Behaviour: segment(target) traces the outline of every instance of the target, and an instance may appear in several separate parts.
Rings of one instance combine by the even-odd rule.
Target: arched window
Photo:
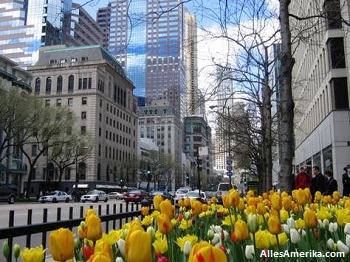
[[[40,78],[37,78],[35,81],[35,94],[39,94],[38,95],[40,94],[41,82]]]
[[[62,76],[58,76],[57,81],[57,94],[61,94],[62,92],[63,80]]]
[[[52,81],[50,77],[47,77],[46,82],[46,94],[51,94],[51,87]]]
[[[74,76],[72,75],[71,74],[68,78],[68,91],[69,93],[73,93],[74,91]]]

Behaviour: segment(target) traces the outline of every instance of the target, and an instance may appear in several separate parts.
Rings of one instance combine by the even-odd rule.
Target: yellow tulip
[[[108,261],[112,261],[113,259],[114,258],[112,249],[110,244],[107,242],[100,240],[98,240],[94,248],[94,253],[102,252],[103,254],[111,260]]]
[[[72,232],[68,229],[65,228],[61,228],[51,232],[49,236],[49,248],[51,252],[52,256],[55,261],[65,261],[74,257],[74,236]]]
[[[98,252],[93,252],[95,253],[91,255],[88,261],[91,262],[113,262],[113,260],[110,260],[112,259],[108,256],[109,255],[104,253],[100,251]]]
[[[91,209],[87,209],[85,213],[85,218],[86,218],[91,215],[97,215],[96,211],[94,209],[90,208]]]
[[[257,206],[256,210],[258,214],[263,215],[266,213],[266,209],[264,204],[261,202],[257,204]]]
[[[307,191],[306,191],[303,189],[296,189],[298,190],[294,190],[292,193],[294,199],[298,205],[303,206],[308,202],[308,196]]]
[[[191,205],[191,209],[193,214],[195,215],[199,215],[202,211],[202,203],[198,200],[196,200],[192,202]]]
[[[237,207],[239,203],[240,199],[240,195],[238,191],[234,189],[229,192],[229,200],[230,206]]]
[[[163,235],[161,238],[157,238],[153,243],[153,245],[156,255],[163,254],[168,251],[168,245],[166,236]]]
[[[292,200],[290,196],[286,196],[282,198],[282,202],[283,206],[286,211],[290,211],[292,208]]]
[[[243,211],[245,209],[245,205],[243,197],[242,199],[241,197],[238,205],[238,209],[241,211]]]
[[[333,195],[333,199],[338,202],[340,200],[340,196],[339,191],[334,191],[332,197]]]
[[[77,230],[78,235],[79,239],[85,239],[86,237],[85,225],[85,221],[82,221],[78,227]]]
[[[281,233],[277,235],[270,234],[270,243],[272,246],[276,246],[277,245],[281,246],[288,242],[288,237],[286,233],[284,232]],[[278,239],[278,243],[276,237],[276,235]]]
[[[154,209],[159,210],[160,210],[160,203],[165,200],[163,199],[162,195],[156,195],[153,199],[153,201]]]
[[[276,193],[274,193],[271,197],[271,201],[272,207],[273,209],[278,211],[282,209],[282,203],[280,194]]]
[[[299,219],[295,221],[295,225],[297,229],[304,229],[305,227],[305,221],[301,219]]]
[[[216,197],[214,196],[213,196],[210,201],[212,202],[210,203],[217,204],[218,201]]]
[[[309,209],[305,211],[303,215],[303,219],[305,222],[305,226],[308,228],[316,228],[318,223],[316,214],[313,210]]]
[[[282,227],[280,221],[277,216],[270,216],[270,218],[268,220],[268,229],[271,234],[275,234],[276,235],[281,233],[282,231]]]
[[[152,261],[151,252],[151,237],[147,232],[140,230],[135,230],[129,235],[125,242],[125,253],[126,261],[131,262],[150,262]]]
[[[170,218],[168,219],[173,219],[175,216],[175,208],[172,204],[170,200],[166,199],[167,200],[162,201],[159,206],[160,208],[160,212],[167,215]]]
[[[289,216],[288,212],[284,209],[281,209],[280,212],[280,219],[281,223],[282,223],[286,222],[289,217]]]
[[[268,231],[264,230],[258,230],[255,234],[255,244],[256,248],[263,249],[268,249],[270,245],[270,237],[269,239],[270,233]]]
[[[45,259],[44,258],[45,251],[41,245],[40,246],[33,248],[30,249],[28,248],[23,249],[21,253],[20,254],[21,260],[22,258],[22,262],[41,262]],[[74,249],[74,244],[73,247]]]
[[[318,202],[322,200],[322,195],[320,191],[317,191],[315,194],[314,198],[314,202]]]
[[[162,213],[157,218],[157,223],[158,229],[161,233],[166,234],[170,233],[173,227],[171,222],[168,216],[167,215]]]
[[[178,200],[178,206],[180,207],[184,207],[185,206],[184,201],[185,200],[182,199]]]
[[[141,214],[142,216],[146,216],[149,215],[149,207],[144,206],[142,207],[141,208]]]
[[[229,200],[229,195],[223,195],[222,198],[223,206],[227,208],[230,208],[231,207],[230,198]]]
[[[241,220],[237,220],[234,225],[234,230],[237,242],[238,241],[240,241],[248,239],[249,234],[248,231],[248,227],[245,221]]]
[[[102,227],[100,218],[96,215],[92,214],[85,218],[86,237],[87,238],[93,241],[96,241],[102,237]]]
[[[227,257],[223,250],[219,248],[213,246],[208,243],[208,245],[203,244],[206,246],[200,248],[201,244],[197,243],[192,249],[189,258],[188,262],[228,262]]]
[[[350,211],[347,207],[347,209],[340,209],[336,211],[336,214],[337,222],[339,225],[339,226],[343,227],[348,223],[350,223]]]
[[[179,249],[183,252],[184,251],[184,247],[186,242],[190,242],[193,247],[197,242],[198,241],[198,237],[195,235],[191,235],[187,234],[186,236],[182,237],[178,237],[176,241],[176,244],[181,248]]]
[[[256,213],[256,209],[254,205],[249,205],[251,206],[247,206],[247,208],[245,210],[246,214],[255,214]]]
[[[184,206],[186,207],[190,207],[191,203],[190,199],[189,198],[185,198],[184,201]]]

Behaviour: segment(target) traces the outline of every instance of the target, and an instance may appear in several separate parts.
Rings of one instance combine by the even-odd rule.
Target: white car
[[[111,192],[107,195],[109,195],[109,199],[111,199],[122,200],[124,197],[124,192],[119,192],[115,191],[117,192]]]
[[[65,192],[56,190],[46,195],[39,197],[38,201],[42,203],[49,202],[55,203],[60,202],[67,202],[72,201],[73,197]]]
[[[182,187],[180,188],[179,188],[176,190],[174,199],[177,201],[184,198],[187,193],[192,189],[188,187]]]
[[[187,193],[186,194],[184,198],[195,199],[201,201],[202,203],[206,203],[207,202],[207,198],[205,192],[201,191],[200,194],[198,190],[194,190],[196,191],[190,191]]]
[[[107,202],[109,198],[108,193],[107,195],[104,191],[98,190],[93,190],[91,191],[90,191],[86,194],[81,197],[81,200],[83,203],[87,201],[95,202],[102,201]]]

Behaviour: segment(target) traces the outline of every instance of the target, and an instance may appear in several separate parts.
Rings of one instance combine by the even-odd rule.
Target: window
[[[334,78],[330,81],[332,89],[333,96],[333,100],[332,105],[333,103],[332,109],[349,109],[348,92],[347,81],[347,77],[342,77],[344,78]]]
[[[37,78],[35,82],[35,94],[39,95],[40,94],[41,82],[40,78]]]
[[[87,97],[82,97],[82,105],[87,105]]]
[[[62,76],[58,76],[57,81],[57,91],[56,89],[57,94],[61,94],[62,92],[63,80]]]
[[[71,74],[68,78],[68,93],[73,93],[74,91],[74,76],[72,75]]]
[[[45,100],[45,106],[48,107],[50,106],[50,99],[46,99],[48,100]]]
[[[60,99],[56,99],[56,106],[60,107],[62,104],[62,99],[58,98]]]
[[[47,95],[51,94],[51,86],[52,82],[51,77],[47,77],[46,80],[46,93]]]
[[[35,157],[37,154],[37,145],[35,144],[33,145],[32,146],[32,152],[31,152],[33,157]]]
[[[73,98],[68,98],[68,106],[73,106]]]
[[[345,60],[344,43],[343,38],[339,37],[341,38],[330,38],[327,43],[327,44],[329,55],[331,69],[340,68],[345,68]]]
[[[82,111],[84,112],[81,112],[81,119],[86,119],[87,114],[86,111]]]
[[[81,126],[81,133],[82,135],[86,134],[86,126]]]
[[[342,28],[341,16],[340,1],[338,0],[325,0],[323,8],[326,17],[326,21],[327,29],[337,29]]]

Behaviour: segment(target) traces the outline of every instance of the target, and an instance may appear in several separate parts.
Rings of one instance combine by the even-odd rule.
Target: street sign
[[[227,176],[232,177],[233,176],[233,172],[232,171],[228,171],[227,174]]]
[[[232,165],[232,158],[230,157],[228,157],[226,161],[227,166],[228,165]]]
[[[226,169],[228,170],[226,171],[232,171],[233,169],[232,165],[227,165]]]

